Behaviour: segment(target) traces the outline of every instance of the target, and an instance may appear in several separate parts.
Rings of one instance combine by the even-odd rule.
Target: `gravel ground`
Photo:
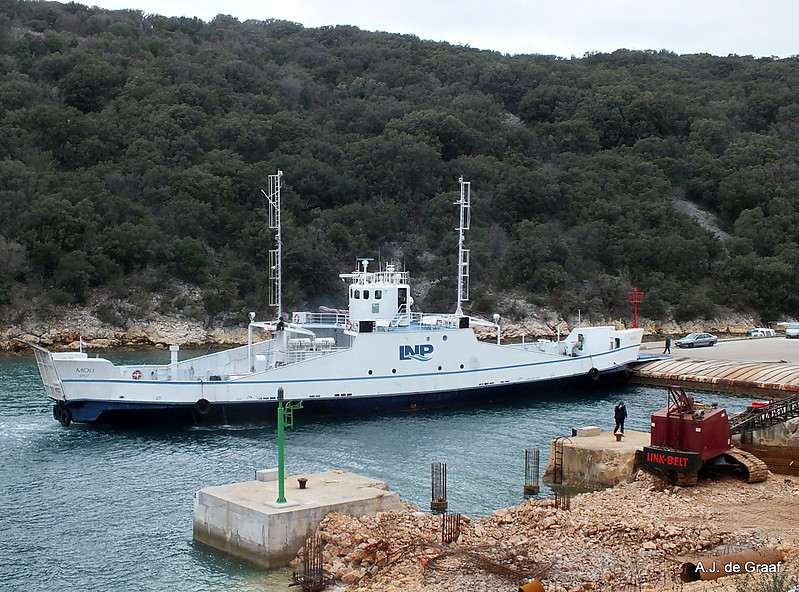
[[[324,568],[335,576],[337,590],[348,592],[428,592],[466,590],[473,592],[515,591],[529,578],[539,578],[548,592],[595,590],[754,590],[788,590],[788,586],[774,587],[773,576],[733,576],[714,581],[685,584],[679,580],[679,567],[686,561],[754,548],[776,548],[784,554],[787,564],[780,567],[779,577],[790,579],[799,540],[799,481],[773,475],[764,483],[749,484],[732,479],[703,480],[694,488],[663,487],[651,476],[640,472],[636,481],[609,489],[578,495],[570,499],[570,509],[555,508],[553,500],[537,500],[495,512],[491,517],[477,521],[462,516],[459,539],[449,543],[441,543],[441,516],[411,510],[358,518],[331,513],[318,528],[324,544]]]

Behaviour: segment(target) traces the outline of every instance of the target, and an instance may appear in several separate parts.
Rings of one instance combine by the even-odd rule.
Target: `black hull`
[[[354,416],[374,413],[415,411],[460,406],[470,406],[490,404],[532,396],[560,388],[592,388],[625,381],[628,375],[625,370],[594,377],[587,375],[535,382],[485,386],[471,389],[372,397],[343,397],[335,399],[307,399],[302,401],[302,414],[315,417]],[[83,401],[69,401],[65,406],[74,422],[113,424],[159,425],[181,423],[200,424],[226,424],[243,422],[276,423],[276,400],[266,401],[258,401],[193,404],[153,404]]]

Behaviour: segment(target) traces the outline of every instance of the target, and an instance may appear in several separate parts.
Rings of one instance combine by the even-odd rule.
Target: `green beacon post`
[[[293,427],[293,414],[294,410],[302,408],[302,403],[298,401],[291,401],[284,404],[284,391],[282,387],[277,389],[277,398],[278,402],[277,413],[277,443],[278,465],[278,497],[275,503],[286,503],[285,492],[285,428]]]

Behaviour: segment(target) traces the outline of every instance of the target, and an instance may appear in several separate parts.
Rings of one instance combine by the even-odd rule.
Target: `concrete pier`
[[[619,442],[612,431],[601,432],[596,435],[579,435],[561,438],[552,441],[550,456],[543,480],[554,484],[557,472],[563,475],[561,485],[578,489],[598,489],[611,487],[619,483],[632,481],[636,470],[635,461],[636,452],[650,444],[650,433],[627,430]],[[586,428],[578,428],[577,433],[593,434],[599,432]],[[556,459],[560,459],[562,469],[556,470]],[[563,447],[558,452],[557,447]]]
[[[407,507],[397,493],[389,491],[386,483],[344,471],[335,471],[286,477],[286,503],[276,503],[278,493],[276,470],[259,471],[255,481],[205,488],[195,493],[193,520],[194,540],[268,568],[287,565],[303,545],[305,538],[313,532],[321,520],[330,512],[339,512],[359,516]],[[299,479],[306,479],[304,490],[299,488]]]

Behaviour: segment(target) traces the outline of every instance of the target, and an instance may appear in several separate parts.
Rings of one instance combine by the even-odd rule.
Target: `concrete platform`
[[[195,493],[193,521],[194,540],[268,568],[287,565],[303,545],[307,536],[313,533],[320,521],[330,512],[339,512],[359,516],[407,507],[397,493],[389,491],[387,483],[344,471],[335,471],[286,477],[285,489],[287,504],[277,504],[278,489],[274,471],[259,472],[259,478],[268,479],[205,488]],[[307,478],[306,489],[299,489],[298,478]]]
[[[550,483],[555,483],[555,470],[556,448],[562,445],[562,485],[578,489],[598,489],[611,487],[619,483],[632,481],[635,473],[635,453],[650,444],[650,433],[628,430],[619,442],[612,431],[601,432],[598,436],[577,436],[560,438],[552,441],[549,459],[543,480]]]
[[[713,347],[689,348],[681,349],[672,344],[670,357],[679,358],[691,358],[701,360],[728,360],[750,362],[799,364],[799,339],[787,339],[783,336],[750,339],[744,338],[725,338],[722,333],[711,328],[710,332],[719,335],[719,343]],[[664,341],[644,342],[641,347],[640,353],[661,356],[664,349]]]

